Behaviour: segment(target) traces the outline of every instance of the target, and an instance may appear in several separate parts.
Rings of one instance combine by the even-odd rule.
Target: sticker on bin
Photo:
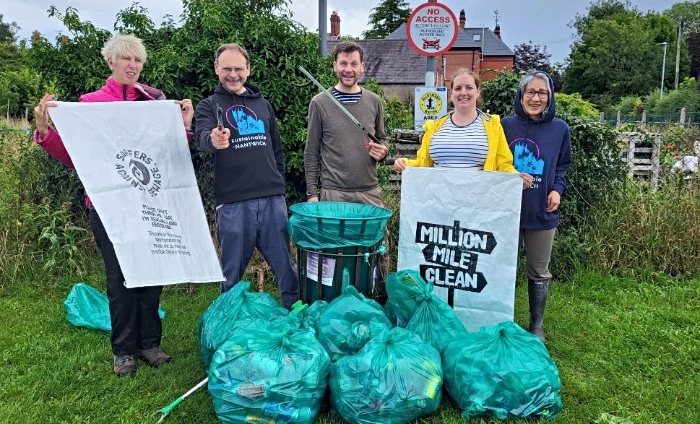
[[[323,285],[332,286],[336,259],[333,258],[323,257],[322,262],[322,276],[321,281]],[[307,262],[306,266],[307,272],[307,277],[313,281],[318,282],[318,268],[319,262],[317,253],[308,252],[307,257]]]

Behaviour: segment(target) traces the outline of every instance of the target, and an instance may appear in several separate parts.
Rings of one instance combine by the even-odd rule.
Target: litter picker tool
[[[223,110],[217,102],[216,108],[217,122],[217,127],[219,131],[223,131]]]
[[[156,412],[156,414],[160,412],[162,415],[156,424],[162,423],[167,416],[187,397],[196,391],[200,388],[208,383],[208,376],[191,389],[167,406],[163,408]]]
[[[380,143],[379,139],[368,131],[339,101],[304,68],[299,64],[298,69],[321,90],[338,108],[358,126],[361,130],[365,132],[370,139],[377,143]]]

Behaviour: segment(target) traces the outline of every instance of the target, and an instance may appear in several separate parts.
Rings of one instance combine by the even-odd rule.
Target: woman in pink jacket
[[[136,372],[135,357],[143,358],[152,366],[158,366],[170,361],[171,357],[160,349],[162,327],[158,312],[162,286],[126,289],[124,279],[114,248],[96,211],[88,198],[85,205],[89,208],[89,217],[94,236],[102,255],[105,268],[112,329],[111,344],[113,355],[113,370],[120,377]],[[78,101],[89,102],[164,100],[165,96],[162,91],[139,83],[138,79],[146,59],[146,52],[141,40],[134,36],[121,34],[113,37],[106,43],[101,52],[112,73],[102,88],[94,92],[82,95]],[[53,95],[47,93],[34,109],[36,124],[35,140],[52,158],[73,169],[73,163],[58,133],[49,123],[48,108],[56,106]],[[175,102],[181,106],[183,121],[189,139],[191,139],[191,127],[194,111],[190,99]]]

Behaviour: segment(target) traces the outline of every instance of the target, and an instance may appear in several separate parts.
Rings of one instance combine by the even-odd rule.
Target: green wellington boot
[[[543,328],[543,320],[550,280],[539,280],[541,281],[528,280],[528,289],[530,313],[530,326],[529,331],[538,336],[543,343],[545,342],[545,338]]]

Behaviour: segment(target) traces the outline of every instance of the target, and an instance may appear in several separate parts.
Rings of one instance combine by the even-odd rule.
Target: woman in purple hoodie
[[[546,72],[534,71],[525,75],[521,80],[514,101],[515,116],[503,118],[502,125],[514,158],[514,166],[520,173],[527,173],[533,176],[533,181],[529,188],[523,191],[521,212],[520,233],[525,248],[530,312],[530,324],[529,331],[536,335],[544,342],[543,319],[548,290],[552,276],[548,269],[556,227],[559,225],[559,207],[562,195],[566,187],[565,174],[571,163],[571,154],[570,131],[565,121],[555,117],[555,101],[553,80]]]
[[[160,349],[162,326],[158,311],[162,286],[125,288],[124,278],[113,246],[98,215],[88,197],[85,204],[89,209],[89,217],[94,236],[103,257],[107,282],[107,291],[112,329],[111,334],[111,344],[113,355],[113,371],[120,377],[136,372],[135,356],[142,358],[155,367],[170,361],[171,357]],[[105,45],[101,52],[112,73],[103,87],[96,91],[82,95],[78,101],[85,102],[165,100],[164,92],[137,82],[146,59],[146,52],[141,40],[133,35],[120,35],[113,36]],[[35,140],[49,155],[69,168],[74,168],[72,161],[59,135],[49,122],[48,107],[55,107],[55,96],[47,93],[34,109],[36,125]],[[191,128],[194,111],[191,100],[176,101],[181,107],[183,122],[189,140],[192,136]]]

